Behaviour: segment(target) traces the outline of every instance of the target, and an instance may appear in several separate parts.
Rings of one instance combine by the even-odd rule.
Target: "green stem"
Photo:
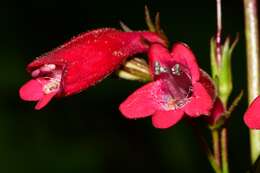
[[[259,92],[260,81],[259,58],[259,43],[258,38],[259,40],[258,29],[257,8],[257,0],[244,0],[244,6],[245,30],[246,38],[247,60],[247,65],[248,97],[248,102],[251,103],[254,98],[258,96]],[[260,131],[252,130],[250,130],[250,136],[251,154],[251,158],[253,164],[258,157],[260,153]]]
[[[227,141],[228,143],[227,138],[227,129],[225,126],[222,130],[221,128],[221,150],[222,156],[221,154],[222,162],[222,171],[223,173],[227,173],[229,172],[228,157],[228,148]]]
[[[219,132],[218,130],[215,130],[211,131],[213,143],[213,151],[216,162],[216,164],[219,166],[217,167],[221,167],[221,159],[220,144],[220,139]]]
[[[227,129],[228,128],[224,127],[220,129],[220,147],[219,144],[219,131],[215,132],[217,134],[213,134],[216,136],[213,136],[213,141],[214,142],[213,147],[214,149],[215,159],[216,157],[218,162],[219,160],[219,164],[222,168],[222,173],[227,173],[229,172],[228,159],[228,152],[227,133]],[[222,22],[222,11],[221,0],[216,0],[217,21],[217,25],[216,42],[216,56],[218,65],[222,64],[221,61],[223,61],[222,52],[221,46],[222,46],[221,40]],[[228,95],[226,97],[222,97],[220,98],[222,101],[226,109],[227,105],[227,101]],[[220,150],[219,152],[219,148],[221,148]],[[216,141],[214,141],[214,140],[218,140]]]
[[[222,173],[222,172],[213,155],[210,151],[208,147],[207,149],[204,149],[207,155],[209,161],[211,165],[215,172],[216,173]]]

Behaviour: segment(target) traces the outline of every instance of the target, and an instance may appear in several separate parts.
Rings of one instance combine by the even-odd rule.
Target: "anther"
[[[53,80],[55,79],[51,80],[50,81],[50,82],[44,85],[43,90],[45,94],[48,94],[54,91],[55,89],[56,91],[59,87],[60,83],[58,80]]]
[[[180,74],[180,65],[178,64],[176,64],[171,68],[172,74],[177,75],[179,76]]]
[[[161,73],[166,73],[167,71],[167,70],[164,66],[163,68],[157,60],[154,65],[154,67],[155,75],[159,75]]]

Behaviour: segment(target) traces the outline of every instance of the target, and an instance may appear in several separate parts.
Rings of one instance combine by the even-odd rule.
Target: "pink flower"
[[[124,32],[114,29],[107,28],[103,29],[99,29],[84,33],[59,47],[39,57],[28,65],[27,69],[33,78],[33,79],[29,81],[20,88],[20,96],[23,100],[30,101],[38,101],[34,109],[40,109],[46,105],[54,96],[58,97],[71,95],[79,92],[95,84],[103,79],[119,67],[120,64],[128,57],[134,54],[145,52],[148,50],[150,43],[159,43],[164,44],[162,40],[156,34],[149,32]]]
[[[178,122],[186,115],[190,117],[197,117],[203,114],[208,115],[213,105],[215,97],[215,89],[207,74],[199,69],[194,54],[185,44],[179,43],[173,46],[171,54],[164,46],[158,44],[154,44],[150,47],[149,52],[150,68],[154,81],[147,84],[137,90],[122,103],[119,108],[123,115],[129,118],[133,119],[151,116],[153,125],[157,128],[167,128],[173,126]]]
[[[250,128],[255,129],[260,129],[260,96],[258,96],[250,105],[246,112],[244,116],[244,121],[246,125]]]

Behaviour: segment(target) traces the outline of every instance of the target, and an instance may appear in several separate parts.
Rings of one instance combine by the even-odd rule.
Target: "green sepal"
[[[233,43],[230,46],[230,39],[228,38],[226,39],[224,44],[222,47],[222,58],[219,67],[218,72],[219,72],[218,76],[219,82],[218,84],[219,96],[222,102],[226,105],[226,104],[231,93],[233,88],[232,79],[232,66],[231,61],[232,57],[232,53],[236,44],[237,44],[238,40],[238,36],[237,36]]]
[[[214,125],[209,125],[209,128],[212,130],[217,130],[223,128],[223,125],[224,127],[227,121],[230,117],[232,113],[238,105],[242,98],[244,93],[243,90],[236,96],[236,97],[233,101],[231,105],[229,106],[228,110],[227,110],[224,112],[223,113]]]

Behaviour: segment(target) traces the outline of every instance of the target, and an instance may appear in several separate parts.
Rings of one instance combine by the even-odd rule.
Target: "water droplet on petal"
[[[120,57],[124,56],[123,52],[121,51],[113,51],[112,55],[115,56]]]

